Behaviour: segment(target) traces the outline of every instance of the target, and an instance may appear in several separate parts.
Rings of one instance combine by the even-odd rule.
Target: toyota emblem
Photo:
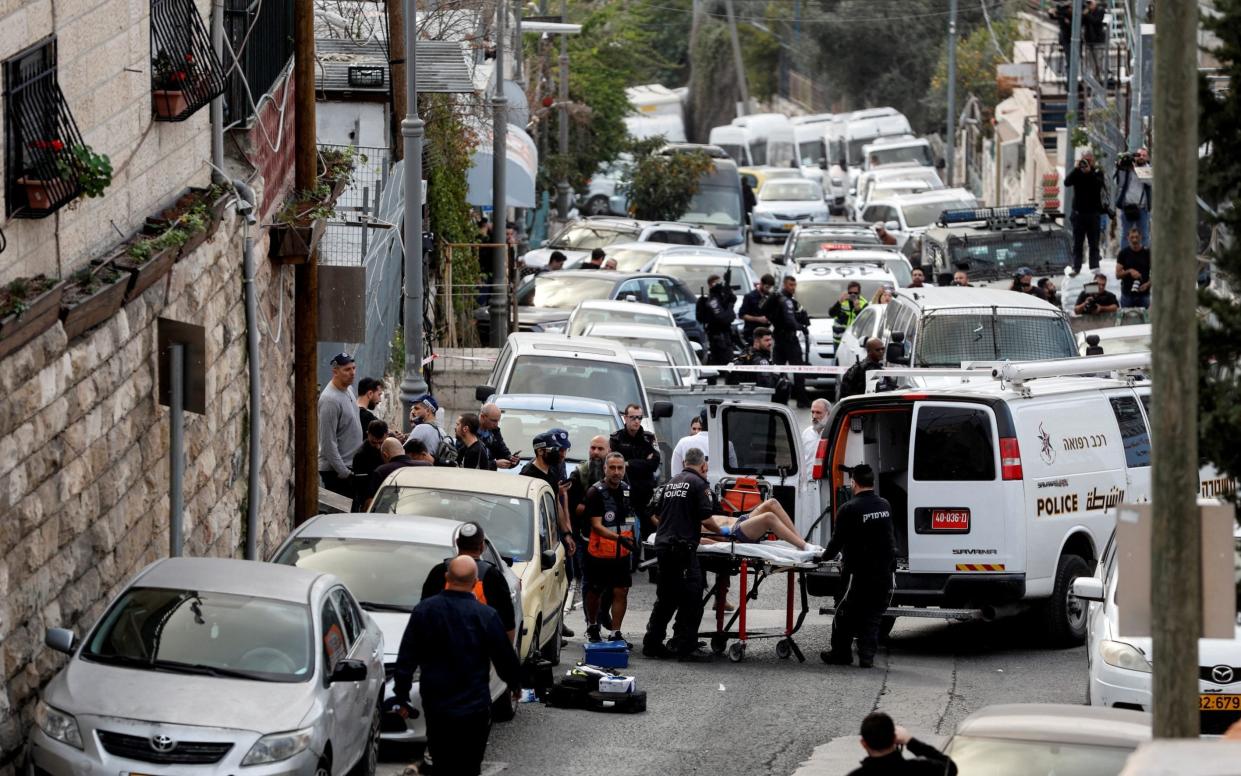
[[[1231,683],[1234,678],[1234,670],[1230,666],[1224,665],[1216,665],[1211,670],[1211,675],[1214,681],[1221,684]]]
[[[177,742],[168,736],[160,734],[150,737],[150,745],[155,752],[165,753],[173,751],[177,747]]]

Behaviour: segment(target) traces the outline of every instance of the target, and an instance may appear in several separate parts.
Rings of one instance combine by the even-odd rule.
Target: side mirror
[[[846,330],[846,326],[842,324],[837,323],[833,325],[833,332],[836,337],[840,337],[844,334]]]
[[[701,356],[703,355],[703,347],[699,342],[695,341],[690,341],[690,345],[693,351],[697,357],[701,360]]]
[[[368,672],[366,664],[362,660],[352,659],[342,659],[336,665],[329,676],[329,683],[348,682],[357,682],[366,681]]]
[[[654,420],[659,419],[672,418],[674,409],[673,404],[669,401],[657,401],[652,404],[651,417]]]
[[[541,569],[545,571],[551,570],[555,565],[557,558],[556,549],[544,549],[540,554],[540,561]]]
[[[772,253],[770,257],[770,262],[776,265],[783,266],[787,263],[784,255],[781,251],[780,253]]]
[[[76,639],[74,632],[72,630],[63,628],[48,628],[45,633],[44,643],[49,648],[68,655],[72,655],[75,647]]]
[[[937,160],[935,165],[936,169],[941,171],[946,169],[946,160],[942,157]]]
[[[515,560],[512,556],[502,556],[501,560],[505,563],[505,565],[511,568],[514,564]]]
[[[895,231],[899,231],[900,225],[898,221],[893,220],[889,220],[884,223],[884,229],[890,232]]]
[[[823,170],[828,170],[828,164],[826,158],[818,158],[818,166]]]
[[[1097,602],[1103,602],[1105,598],[1103,582],[1099,579],[1094,577],[1078,577],[1072,581],[1071,588],[1071,593],[1076,597],[1083,600]]]
[[[480,402],[488,402],[490,399],[496,392],[494,387],[485,385],[476,386],[475,394],[476,400]]]
[[[633,294],[626,294],[623,301],[634,303],[638,302],[637,296]]]

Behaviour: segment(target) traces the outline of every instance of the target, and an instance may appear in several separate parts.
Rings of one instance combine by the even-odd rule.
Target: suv
[[[869,223],[882,222],[890,233],[897,239],[902,251],[909,255],[911,238],[922,233],[936,223],[944,211],[977,207],[977,202],[973,194],[967,190],[958,188],[928,191],[920,194],[897,195],[880,202],[872,202],[862,212],[862,220]]]
[[[1035,205],[946,211],[921,237],[921,261],[938,275],[953,272],[964,264],[971,281],[1010,281],[1017,268],[1028,267],[1038,276],[1059,276],[1072,262],[1070,233],[1052,220],[1055,214],[1040,212]]]
[[[686,223],[644,221],[628,218],[608,216],[593,216],[571,222],[540,248],[528,252],[520,258],[525,267],[536,269],[546,266],[548,258],[553,251],[558,250],[566,256],[567,261],[588,257],[594,248],[604,248],[617,243],[640,242],[655,242],[676,245],[703,246],[715,246],[716,242],[709,231]]]

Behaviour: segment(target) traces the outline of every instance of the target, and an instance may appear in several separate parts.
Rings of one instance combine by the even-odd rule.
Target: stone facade
[[[105,324],[68,345],[60,323],[0,363],[0,677],[0,776],[14,773],[39,689],[64,663],[64,658],[41,644],[45,627],[64,626],[81,633],[95,622],[111,598],[144,566],[168,554],[169,412],[157,400],[157,318],[163,317],[206,326],[206,415],[186,414],[185,523],[185,555],[242,556],[247,495],[248,362],[242,267],[243,222],[230,213],[215,235]],[[261,555],[266,558],[291,527],[292,477],[293,272],[266,261],[266,238],[256,244],[262,386]]]

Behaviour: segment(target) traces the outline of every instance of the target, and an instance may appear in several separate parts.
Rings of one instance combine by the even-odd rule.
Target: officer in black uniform
[[[774,390],[772,402],[787,404],[791,382],[774,370],[774,363],[772,350],[773,340],[771,331],[765,327],[754,328],[751,345],[732,363],[736,366],[754,366],[771,368],[771,371],[755,372],[730,372],[726,378],[727,384],[734,385],[751,383],[761,387],[768,387]]]
[[[622,454],[626,461],[626,478],[630,485],[632,502],[642,522],[642,535],[649,535],[654,532],[654,526],[650,519],[649,502],[661,469],[661,457],[654,434],[644,429],[641,424],[644,417],[642,407],[637,404],[630,404],[624,408],[622,419],[624,425],[609,438],[610,451]]]
[[[695,315],[707,332],[709,349],[708,364],[717,365],[727,364],[731,361],[733,352],[732,342],[732,323],[735,319],[734,309],[736,297],[730,286],[731,268],[722,279],[719,274],[713,274],[708,277],[708,288],[706,294],[699,299]]]
[[[776,281],[772,274],[764,274],[760,279],[758,287],[750,291],[743,296],[741,305],[738,313],[743,322],[743,339],[748,342],[753,339],[754,330],[760,326],[767,327],[770,323],[763,313],[763,307],[768,297],[773,293]]]
[[[795,277],[787,275],[784,279],[781,291],[768,297],[764,310],[773,330],[775,363],[782,365],[805,365],[805,360],[803,347],[797,336],[798,332],[806,329],[809,324],[809,316],[795,298],[797,282]],[[798,374],[793,377],[792,397],[797,399],[798,407],[807,409],[810,405],[805,388],[805,375]]]
[[[649,619],[642,649],[644,656],[659,658],[675,656],[685,661],[710,661],[713,655],[699,646],[697,638],[703,612],[703,576],[697,555],[703,525],[716,532],[719,526],[715,521],[716,502],[706,477],[707,465],[706,456],[698,448],[692,448],[685,453],[683,470],[664,484],[660,501],[659,524],[654,538],[660,571],[656,591],[656,601]],[[672,639],[664,643],[668,626],[675,613],[676,618]]]
[[[843,572],[847,586],[834,618],[831,636],[831,651],[820,652],[824,663],[846,665],[852,664],[852,642],[856,637],[859,667],[870,668],[877,650],[882,618],[891,600],[894,584],[896,545],[890,503],[874,493],[874,471],[868,464],[861,464],[851,469],[853,497],[837,512],[833,533],[822,557],[828,561],[843,553]]]
[[[508,583],[502,571],[482,556],[485,548],[485,535],[482,527],[477,522],[466,522],[458,529],[456,539],[457,553],[472,557],[478,562],[478,585],[475,590],[476,596],[480,601],[496,611],[510,641],[513,641],[516,629],[516,617]],[[421,600],[425,600],[445,589],[448,559],[432,567],[423,585]]]

